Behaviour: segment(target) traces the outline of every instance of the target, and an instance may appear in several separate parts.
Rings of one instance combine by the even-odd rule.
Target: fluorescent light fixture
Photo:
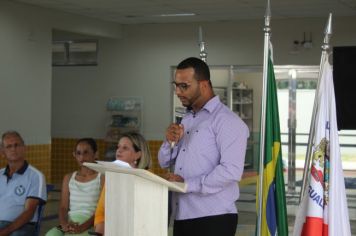
[[[194,13],[177,13],[175,14],[166,14],[152,15],[155,17],[179,17],[189,16],[193,16],[197,15]]]

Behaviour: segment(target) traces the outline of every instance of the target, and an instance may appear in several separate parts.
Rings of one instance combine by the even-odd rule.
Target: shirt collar
[[[19,174],[23,175],[26,170],[27,169],[29,164],[27,164],[29,163],[25,160],[23,165],[20,169],[15,172],[18,174]],[[9,170],[9,165],[7,165],[5,170],[4,172],[4,176],[5,174],[8,178],[9,177],[9,173],[10,169]]]
[[[219,96],[216,95],[209,100],[208,101],[200,110],[206,110],[210,113],[214,111],[218,106],[220,103],[220,101]],[[194,115],[195,113],[191,107],[188,107],[186,110],[187,115],[189,113],[190,113]]]
[[[220,102],[219,96],[215,95],[217,96],[212,97],[203,107],[202,109],[204,109],[208,111],[210,113],[212,113],[217,107]]]

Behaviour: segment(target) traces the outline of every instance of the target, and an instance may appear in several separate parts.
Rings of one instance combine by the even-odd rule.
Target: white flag
[[[336,114],[335,99],[332,74],[332,70],[327,58],[324,63],[319,86],[316,96],[318,103],[315,120],[315,137],[313,138],[312,157],[312,164],[309,175],[309,182],[306,190],[298,210],[296,217],[293,235],[297,236],[301,235],[306,236],[338,236],[340,235],[347,236],[351,235],[346,196],[344,178],[339,145]]]

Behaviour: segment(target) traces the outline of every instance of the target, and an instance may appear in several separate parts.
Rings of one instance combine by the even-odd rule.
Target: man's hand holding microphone
[[[169,143],[170,143],[171,147],[172,150],[174,147],[179,141],[183,136],[184,132],[184,128],[182,124],[178,123],[173,123],[167,128],[166,133],[166,138]]]
[[[170,144],[171,151],[171,155],[173,155],[173,150],[175,146],[183,136],[184,134],[184,127],[181,123],[183,117],[185,113],[185,109],[183,110],[180,108],[176,108],[176,122],[171,124],[167,129],[166,132],[166,138],[167,140]],[[165,178],[169,181],[180,182],[184,182],[184,179],[180,176],[173,173],[172,166],[172,161],[171,159],[170,167],[170,171]]]

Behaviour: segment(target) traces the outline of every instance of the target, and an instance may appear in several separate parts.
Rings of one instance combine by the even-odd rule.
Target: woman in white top
[[[72,153],[79,165],[79,170],[68,174],[63,179],[61,196],[59,214],[59,219],[60,225],[51,229],[51,230],[47,232],[46,236],[80,235],[89,235],[88,232],[92,227],[94,222],[94,214],[99,197],[104,181],[104,175],[101,175],[95,171],[83,166],[83,162],[94,162],[97,154],[97,145],[94,139],[90,138],[84,138],[77,141],[75,151]]]

